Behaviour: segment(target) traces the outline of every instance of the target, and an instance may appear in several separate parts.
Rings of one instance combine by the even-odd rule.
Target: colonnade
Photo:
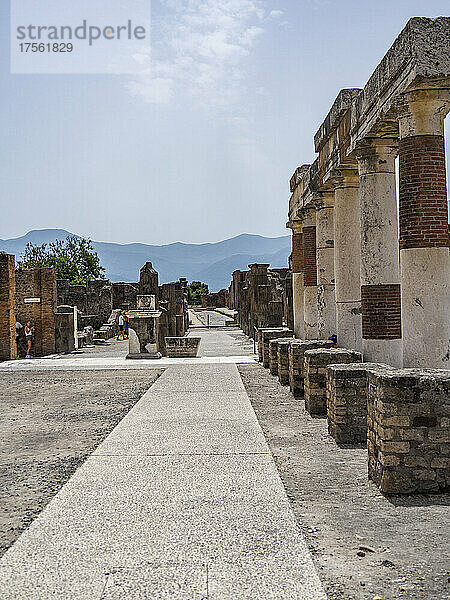
[[[293,298],[295,335],[300,338],[325,340],[336,334],[339,346],[362,351],[365,361],[384,363],[396,367],[408,367],[449,369],[450,311],[448,215],[445,164],[444,119],[450,108],[450,73],[442,74],[442,66],[434,77],[431,62],[425,77],[418,72],[424,67],[418,63],[416,76],[394,85],[387,92],[382,80],[398,49],[395,43],[364,89],[342,90],[315,137],[316,150],[319,156],[313,164],[300,166],[292,176],[288,226],[292,229]],[[449,29],[449,19],[412,19],[400,36],[409,35],[407,43],[416,44],[414,37],[406,31],[409,27],[426,30],[429,37]],[[397,156],[399,193],[397,199],[396,166]]]

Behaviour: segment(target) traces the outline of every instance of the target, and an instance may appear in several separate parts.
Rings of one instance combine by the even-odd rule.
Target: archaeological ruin
[[[177,282],[158,285],[158,273],[154,270],[151,262],[147,262],[141,269],[139,283],[116,283],[105,280],[88,280],[85,285],[73,285],[67,280],[57,278],[55,269],[36,267],[29,269],[15,268],[15,256],[0,252],[0,360],[9,360],[26,355],[26,344],[23,328],[29,320],[33,327],[33,357],[40,357],[61,353],[69,353],[86,345],[105,342],[118,334],[119,315],[125,310],[136,328],[145,333],[139,347],[144,348],[150,343],[155,344],[154,356],[158,357],[166,355],[165,337],[185,337],[189,324],[187,305],[187,280],[182,278]],[[146,311],[151,304],[157,319],[148,330],[136,321],[138,311]]]
[[[440,491],[449,489],[450,345],[449,235],[445,164],[444,119],[450,109],[450,64],[446,48],[450,39],[450,18],[411,18],[362,89],[342,89],[313,138],[318,158],[297,168],[291,178],[287,227],[292,231],[290,287],[265,265],[250,265],[247,272],[235,271],[229,290],[229,306],[237,310],[239,323],[248,336],[258,340],[259,359],[283,385],[290,384],[292,394],[304,397],[306,410],[314,416],[327,415],[330,435],[339,443],[367,443],[370,478],[387,494]],[[400,188],[397,201],[396,174]]]

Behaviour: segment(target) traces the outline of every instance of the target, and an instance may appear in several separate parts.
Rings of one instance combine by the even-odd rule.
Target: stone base
[[[293,337],[293,331],[286,328],[282,329],[263,329],[261,334],[262,346],[262,363],[265,368],[269,368],[270,364],[269,357],[269,351],[270,349],[269,344],[272,339],[282,338]]]
[[[396,369],[368,372],[368,476],[386,494],[401,494],[443,492],[450,490],[450,372],[442,370]]]
[[[307,350],[304,355],[304,385],[305,407],[308,413],[315,416],[327,416],[327,367],[332,364],[353,363],[362,361],[362,356],[360,352],[344,349],[330,348],[326,349],[322,348]]]
[[[126,355],[126,359],[148,359],[153,360],[162,358],[162,354],[159,352],[155,353],[146,353],[132,354],[128,354]]]
[[[283,337],[271,339],[269,343],[269,365],[270,373],[274,376],[278,376],[278,352],[279,344],[287,339]]]
[[[327,366],[327,406],[328,432],[338,444],[367,444],[367,410],[368,372],[389,367],[375,363],[351,363],[349,364],[338,364]]]
[[[278,377],[279,381],[281,385],[289,385],[289,351],[290,345],[294,340],[287,339],[283,340],[279,340],[277,346]]]
[[[292,394],[296,397],[302,397],[304,392],[304,355],[307,350],[318,348],[330,348],[333,346],[333,342],[329,341],[315,340],[293,340],[289,347],[289,383]]]

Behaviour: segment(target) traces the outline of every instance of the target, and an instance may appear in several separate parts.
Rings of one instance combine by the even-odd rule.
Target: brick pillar
[[[316,244],[317,260],[318,306],[318,335],[319,339],[327,339],[332,335],[336,334],[336,309],[335,286],[334,263],[334,191],[325,191],[317,194],[315,198],[316,206]]]
[[[15,342],[16,322],[14,306],[15,300],[15,265],[14,256],[4,253],[0,253],[0,360],[9,360],[15,358],[16,354]]]
[[[449,276],[450,272],[448,222],[444,136],[443,121],[450,107],[450,90],[415,90],[406,94],[407,108],[399,120],[400,128],[399,159],[400,167],[400,253],[401,263],[403,347],[404,367],[412,367],[450,369],[450,297]]]
[[[360,182],[361,264],[361,295],[363,352],[365,361],[386,363],[396,367],[402,366],[400,279],[395,171],[395,160],[397,152],[397,144],[393,140],[377,138],[366,139],[360,145],[357,152]]]
[[[339,345],[346,348],[352,348],[362,351],[361,298],[360,269],[361,242],[360,235],[360,215],[359,178],[357,169],[342,170],[335,186],[334,231],[335,248],[334,255],[337,333]]]
[[[304,270],[304,325],[305,339],[309,340],[318,338],[318,308],[317,263],[316,240],[316,219],[315,208],[311,208],[304,209],[303,222],[303,248]]]
[[[303,339],[305,334],[304,315],[304,287],[303,264],[303,241],[302,222],[298,220],[291,223],[292,233],[292,274],[293,296],[294,330],[296,338]]]

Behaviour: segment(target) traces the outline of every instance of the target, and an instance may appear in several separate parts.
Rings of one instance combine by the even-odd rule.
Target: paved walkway
[[[326,600],[306,545],[301,535],[264,437],[234,364],[179,364],[169,367],[106,439],[78,470],[4,556],[0,568],[0,599],[7,600],[33,599],[86,600]]]

